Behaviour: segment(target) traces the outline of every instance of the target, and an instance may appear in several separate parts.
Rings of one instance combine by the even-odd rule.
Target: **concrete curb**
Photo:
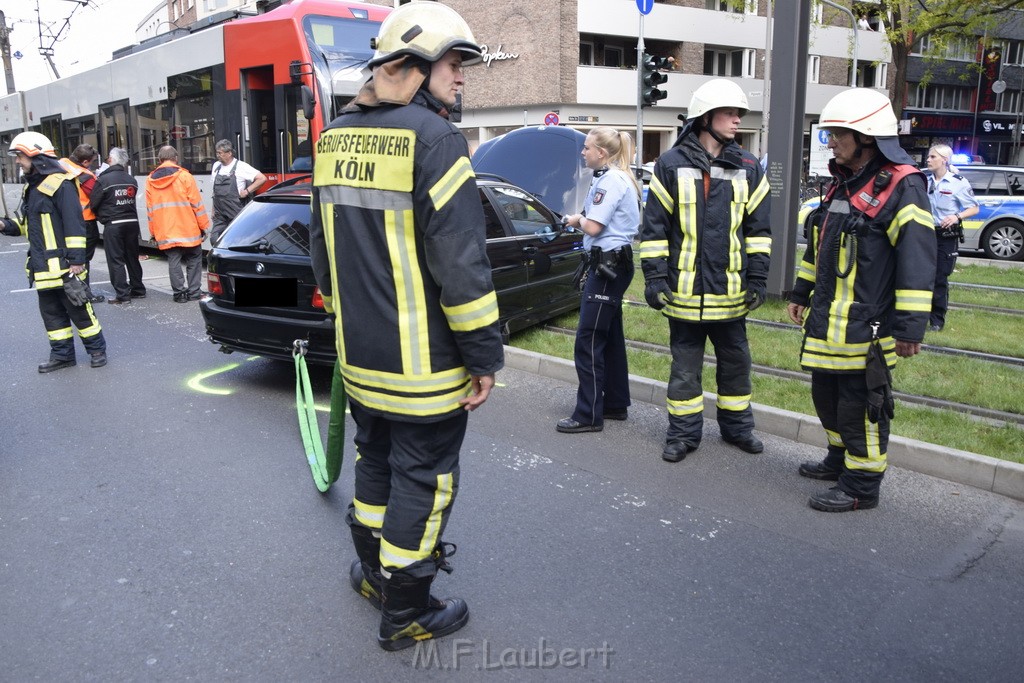
[[[895,436],[890,436],[888,458],[892,465],[1024,501],[1024,465],[977,454]],[[753,407],[758,431],[778,436],[803,444],[822,446],[825,440],[822,429],[816,417],[754,403]],[[573,361],[506,346],[505,351],[505,366],[573,384],[578,381]],[[630,375],[630,391],[632,400],[664,406],[666,401],[667,383]],[[705,393],[704,419],[715,419],[715,394]]]

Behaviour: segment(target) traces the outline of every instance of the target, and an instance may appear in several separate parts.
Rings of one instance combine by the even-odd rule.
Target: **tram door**
[[[271,66],[267,66],[241,70],[241,101],[243,116],[242,141],[235,141],[241,151],[241,158],[265,174],[276,173],[278,169],[277,120],[275,109],[273,70]]]
[[[105,159],[112,147],[119,147],[125,149],[133,149],[128,137],[128,101],[116,103],[101,106],[99,112],[98,149],[100,153],[100,160]]]

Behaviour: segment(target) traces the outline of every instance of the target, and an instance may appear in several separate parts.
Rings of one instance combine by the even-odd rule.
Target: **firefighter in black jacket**
[[[140,229],[136,204],[138,185],[136,180],[127,170],[129,160],[127,152],[123,148],[113,147],[108,154],[108,166],[99,176],[90,198],[90,207],[104,226],[103,241],[110,280],[116,295],[107,301],[111,304],[128,304],[134,298],[145,298],[146,288],[143,282],[143,270],[139,260]]]
[[[758,161],[735,142],[736,131],[748,107],[746,96],[735,82],[713,78],[694,92],[688,111],[689,121],[675,145],[657,160],[645,208],[640,247],[648,305],[661,310],[669,321],[672,362],[667,393],[668,429],[662,459],[673,463],[682,460],[701,443],[703,424],[702,373],[706,340],[711,339],[716,354],[717,420],[724,440],[751,454],[763,451],[763,443],[753,434],[754,422],[751,406],[751,358],[745,326],[746,314],[764,302],[771,246],[769,183]]]
[[[37,289],[40,311],[51,347],[49,360],[37,367],[41,374],[76,365],[72,322],[77,329],[83,344],[91,356],[91,367],[101,367],[107,364],[105,340],[91,303],[84,299],[79,303],[73,303],[65,292],[65,279],[80,278],[86,266],[86,228],[77,189],[72,176],[61,165],[48,138],[38,132],[22,132],[12,139],[9,151],[23,171],[26,184],[23,192],[21,224],[14,233],[12,224],[5,221],[4,233],[24,234],[28,238],[29,248],[26,270],[30,281]],[[81,289],[86,289],[84,285],[74,282]]]
[[[452,9],[435,1],[405,4],[387,17],[373,43],[372,78],[318,140],[315,155],[311,249],[314,270],[328,310],[334,314],[341,373],[356,426],[355,494],[347,516],[358,558],[349,573],[354,588],[382,608],[378,642],[386,650],[396,650],[459,630],[468,620],[468,606],[460,599],[437,600],[429,592],[438,569],[450,570],[442,537],[459,484],[459,455],[469,412],[485,402],[503,363],[496,297],[486,254],[484,218],[464,136],[448,119],[458,105],[464,65],[480,61],[480,50],[466,22]]]
[[[822,462],[807,462],[798,467],[801,476],[838,482],[829,490],[809,498],[814,509],[837,512],[876,507],[886,466],[891,411],[874,404],[868,382],[872,342],[877,342],[888,368],[894,366],[897,358],[918,354],[929,316],[936,265],[936,242],[924,177],[898,143],[897,122],[888,97],[872,89],[856,88],[842,92],[827,103],[820,116],[820,125],[830,136],[832,183],[813,221],[814,230],[800,265],[788,308],[789,317],[804,328],[801,365],[812,372],[812,399],[828,440],[827,454]]]

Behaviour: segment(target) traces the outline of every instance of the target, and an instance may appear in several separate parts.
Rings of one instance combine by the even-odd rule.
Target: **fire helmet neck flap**
[[[481,50],[465,20],[452,8],[435,1],[413,1],[400,7],[386,17],[381,26],[378,36],[371,40],[371,47],[377,51],[369,64],[371,68],[406,55],[413,55],[431,63],[438,61],[451,49],[463,52],[463,66],[478,63],[482,58]]]
[[[41,155],[56,157],[56,153],[52,143],[46,136],[40,133],[31,131],[27,131],[17,134],[11,141],[8,153],[11,156],[15,156],[20,152],[29,157],[33,157]]]

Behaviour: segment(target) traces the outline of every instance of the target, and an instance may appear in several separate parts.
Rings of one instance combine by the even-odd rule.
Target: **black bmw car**
[[[308,340],[307,361],[332,365],[335,357],[334,330],[313,275],[309,257],[310,179],[305,178],[284,183],[259,196],[238,215],[208,256],[208,297],[199,303],[209,338],[225,352],[237,351],[290,360],[295,340]],[[477,184],[486,219],[487,250],[498,300],[503,336],[579,307],[580,297],[572,278],[583,257],[581,233],[564,229],[561,215],[578,209],[590,180],[578,157],[583,134],[563,128],[564,133],[539,132],[529,135],[550,159],[552,147],[560,148],[561,166],[552,169],[533,155],[519,160],[543,171],[536,173],[537,187],[555,201],[543,201],[520,186],[486,171],[505,155],[495,155],[490,164],[477,164]],[[495,149],[496,140],[483,146],[477,153]],[[517,143],[515,150],[526,149],[529,144]],[[505,170],[514,170],[514,166],[497,165]]]

